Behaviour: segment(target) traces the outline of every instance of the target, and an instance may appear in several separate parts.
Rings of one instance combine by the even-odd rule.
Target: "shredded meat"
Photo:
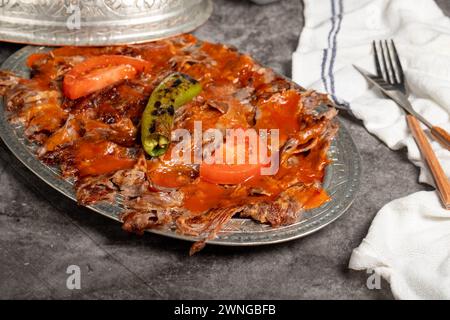
[[[15,75],[10,72],[4,71],[0,71],[0,95],[5,95],[11,88],[16,86],[21,80],[21,78]]]
[[[248,206],[240,213],[240,217],[247,218],[251,218],[262,223],[268,223],[275,227],[283,225],[288,225],[297,222],[299,219],[304,206],[294,197],[296,192],[303,191],[305,187],[304,185],[290,187],[287,191],[282,193],[275,201],[267,202],[261,202],[252,206]]]
[[[112,202],[113,201],[117,191],[114,185],[111,181],[111,176],[89,176],[81,178],[77,181],[75,186],[76,190],[76,195],[79,203],[83,205],[87,205],[95,203],[102,201]]]
[[[156,228],[171,228],[182,234],[201,239],[192,246],[191,255],[201,249],[207,241],[213,239],[233,216],[252,219],[275,227],[295,223],[300,219],[302,211],[322,205],[329,198],[321,188],[325,168],[328,163],[327,151],[338,128],[335,118],[337,113],[326,95],[307,90],[255,62],[252,58],[224,45],[199,41],[190,34],[140,45],[90,48],[63,47],[30,59],[31,79],[23,79],[7,71],[0,71],[0,95],[4,96],[9,119],[14,123],[23,125],[26,138],[38,144],[37,156],[47,164],[59,167],[63,177],[73,180],[77,198],[80,204],[87,205],[104,201],[112,203],[118,201],[124,208],[122,215],[123,229],[137,233]],[[151,159],[145,156],[140,140],[140,125],[142,113],[153,90],[165,77],[174,72],[182,72],[199,81],[203,88],[200,95],[176,111],[173,129],[188,129],[192,134],[196,121],[201,121],[203,131],[213,128],[224,131],[228,128],[279,129],[280,138],[279,154],[280,168],[274,175],[261,177],[235,185],[217,185],[203,181],[199,176],[198,164],[177,164],[165,156]],[[65,74],[74,67],[92,57],[106,54],[129,56],[149,61],[152,67],[133,79],[125,80],[74,100],[65,97],[61,88]],[[202,146],[212,141],[207,137],[202,137]]]

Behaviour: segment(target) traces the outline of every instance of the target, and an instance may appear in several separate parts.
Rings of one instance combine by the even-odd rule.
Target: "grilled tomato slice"
[[[89,58],[81,63],[76,65],[65,75],[63,83],[63,91],[65,96],[73,100],[87,95],[124,80],[135,78],[139,73],[144,72],[150,68],[150,63],[144,60],[132,57],[119,55],[104,55]]]

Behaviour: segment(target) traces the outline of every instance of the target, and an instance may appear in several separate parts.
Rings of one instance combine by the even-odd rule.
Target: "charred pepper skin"
[[[167,150],[170,144],[171,133],[173,125],[175,111],[180,107],[194,99],[202,90],[201,84],[197,81],[187,75],[180,73],[173,73],[164,79],[156,88],[151,95],[142,116],[141,127],[141,137],[143,148],[147,154],[153,157],[157,157],[163,155]]]

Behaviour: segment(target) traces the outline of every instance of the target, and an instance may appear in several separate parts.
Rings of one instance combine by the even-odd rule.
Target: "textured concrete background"
[[[347,266],[352,249],[356,247],[365,235],[376,212],[387,202],[425,188],[417,183],[418,170],[407,160],[404,151],[393,152],[364,130],[360,123],[346,116],[341,117],[360,149],[364,167],[361,190],[356,201],[347,214],[328,227],[306,238],[283,244],[253,248],[227,248],[210,246],[192,258],[187,255],[190,244],[150,234],[140,237],[123,232],[118,224],[78,206],[50,188],[31,174],[1,145],[0,156],[0,299],[19,298],[101,298],[124,299],[158,298],[213,299],[388,299],[392,298],[387,283],[382,282],[382,290],[368,290],[365,286],[367,275],[362,272],[348,271]],[[286,0],[267,6],[258,6],[242,0],[216,0],[214,16],[195,33],[203,39],[236,45],[240,51],[250,53],[263,63],[289,76],[291,55],[296,46],[303,22],[301,0]],[[73,264],[81,267],[81,290],[70,291],[66,287],[67,267]],[[0,43],[0,62],[21,46]],[[450,0],[438,0],[439,5],[450,15]]]

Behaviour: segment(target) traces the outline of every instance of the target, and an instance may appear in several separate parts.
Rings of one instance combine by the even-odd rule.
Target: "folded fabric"
[[[358,248],[354,250],[349,267],[356,270],[372,269],[390,282],[394,297],[404,299],[450,299],[450,219],[449,212],[440,205],[438,195],[434,192],[427,192],[423,191],[391,202],[382,208],[375,218],[367,236]]]
[[[434,185],[433,179],[421,157],[419,150],[407,126],[404,111],[374,88],[353,68],[352,63],[375,73],[372,45],[373,40],[394,39],[402,61],[411,95],[410,100],[416,110],[432,123],[450,131],[450,19],[445,16],[433,0],[305,0],[305,24],[297,51],[293,55],[293,79],[307,87],[328,92],[341,107],[350,109],[355,116],[362,120],[367,130],[378,137],[390,148],[395,150],[406,147],[409,159],[420,168],[419,181]],[[445,212],[450,220],[450,212],[443,211],[436,192],[419,192],[389,204],[376,216],[368,235],[359,248],[355,250],[350,262],[350,268],[357,269],[371,268],[390,281],[394,295],[398,298],[450,298],[449,291],[445,291],[442,286],[450,280],[450,227],[418,229],[429,222],[430,216],[442,215],[438,222],[445,221]],[[446,174],[450,177],[450,152],[431,139],[431,143]],[[420,236],[431,240],[448,241],[440,248],[429,242],[420,246],[415,240],[420,230]],[[392,248],[393,254],[386,256],[386,247]],[[402,235],[394,236],[395,230],[402,230]],[[421,264],[417,259],[420,251]]]

